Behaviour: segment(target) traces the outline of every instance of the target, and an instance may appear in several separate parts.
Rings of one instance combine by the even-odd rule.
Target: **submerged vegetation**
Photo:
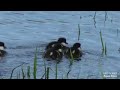
[[[106,43],[103,42],[102,33],[100,30],[100,36],[102,47],[102,54],[108,55],[107,54],[107,50]]]

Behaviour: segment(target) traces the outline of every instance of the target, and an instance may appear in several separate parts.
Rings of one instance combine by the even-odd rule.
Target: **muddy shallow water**
[[[92,11],[1,11],[0,14],[0,41],[6,42],[5,43],[7,47],[6,52],[7,50],[7,55],[4,57],[0,59],[0,78],[9,78],[12,70],[15,67],[23,63],[24,63],[24,67],[22,68],[26,68],[29,64],[31,67],[31,71],[32,69],[35,52],[36,47],[38,48],[38,52],[37,75],[39,79],[43,74],[44,72],[44,64],[42,56],[44,49],[48,42],[55,40],[56,40],[60,37],[66,37],[67,41],[70,47],[71,46],[76,42],[80,42],[81,43],[84,54],[81,59],[81,61],[75,61],[71,67],[70,69],[69,64],[69,60],[63,57],[62,61],[58,64],[58,78],[66,78],[67,71],[68,72],[71,68],[71,70],[69,74],[69,78],[73,79],[76,78],[102,78],[101,72],[106,73],[117,73],[117,77],[114,78],[119,78],[120,64],[120,52],[118,51],[120,47],[120,12],[118,11],[108,11],[107,14],[103,11],[97,11],[96,14],[95,19],[93,19],[96,12]],[[46,65],[54,69],[50,71],[50,78],[55,78],[55,65],[56,65],[54,61],[46,61]],[[101,29],[103,40],[106,44],[107,48],[107,55],[102,56],[102,46],[100,38],[100,34],[99,33]],[[80,41],[78,41],[78,23],[80,26]],[[17,74],[21,69],[19,68],[17,69],[16,69],[13,76],[15,78]]]

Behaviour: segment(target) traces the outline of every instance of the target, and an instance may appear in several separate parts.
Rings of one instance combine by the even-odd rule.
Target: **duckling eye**
[[[50,56],[54,55],[53,54],[53,52],[50,52]]]
[[[58,49],[59,52],[62,52],[62,49]]]

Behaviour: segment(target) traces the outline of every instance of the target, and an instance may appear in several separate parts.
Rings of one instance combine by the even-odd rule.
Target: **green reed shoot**
[[[36,50],[34,60],[34,64],[33,71],[33,75],[34,79],[36,79],[37,67],[37,47]]]
[[[74,59],[70,48],[70,67],[73,63]]]
[[[22,72],[22,76],[24,80],[25,78],[25,73],[23,67],[21,68]]]
[[[19,73],[17,73],[17,79],[19,79],[19,75],[18,77]]]
[[[78,42],[80,39],[80,25],[78,23]]]
[[[19,70],[18,77],[20,80],[20,72]]]
[[[50,68],[48,67],[47,66],[46,78],[47,79],[49,79],[49,72]]]
[[[20,79],[20,70],[17,74],[17,79]]]
[[[105,55],[107,55],[107,51],[106,42],[105,45]]]
[[[106,42],[104,45],[103,41],[102,34],[100,30],[100,35],[102,47],[102,54],[108,55],[107,54],[107,49]]]
[[[102,35],[101,31],[100,30],[100,35],[102,47],[103,52],[104,50],[104,45]]]
[[[56,70],[55,74],[55,78],[56,80],[58,75],[58,71],[57,62],[56,64]]]
[[[30,78],[30,66],[28,66],[27,69],[27,76],[29,80]]]
[[[47,68],[46,70],[46,64],[44,59],[44,69],[45,75],[44,73],[45,76],[45,80],[46,78],[46,72]]]

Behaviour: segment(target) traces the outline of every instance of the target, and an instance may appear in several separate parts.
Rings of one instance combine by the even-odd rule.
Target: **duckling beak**
[[[79,47],[78,50],[81,50],[81,47]]]
[[[67,44],[65,43],[60,43],[64,46],[67,46]]]
[[[69,44],[67,42],[64,43]]]

